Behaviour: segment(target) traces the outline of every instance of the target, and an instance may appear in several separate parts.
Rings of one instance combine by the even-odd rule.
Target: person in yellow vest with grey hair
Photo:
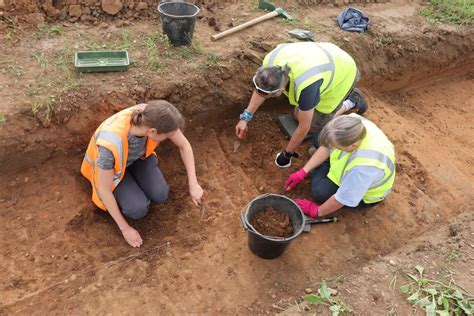
[[[348,115],[339,116],[327,123],[319,135],[319,147],[304,167],[290,175],[284,185],[287,190],[291,190],[311,173],[311,193],[313,200],[297,199],[296,202],[305,214],[312,217],[324,217],[338,210],[344,206],[349,207],[368,207],[373,206],[385,199],[391,191],[395,181],[395,153],[394,146],[383,132],[374,123],[359,115],[353,113]]]
[[[257,110],[266,99],[280,96],[283,92],[288,98],[290,104],[296,107],[293,115],[298,125],[284,151],[278,154],[274,162],[278,167],[286,168],[291,166],[291,160],[297,148],[302,142],[310,131],[315,132],[319,130],[331,119],[350,110],[356,111],[361,114],[366,110],[367,106],[359,91],[353,89],[358,80],[359,74],[355,61],[348,53],[332,43],[301,42],[297,43],[280,44],[264,58],[263,67],[259,68],[253,79],[255,90],[246,109],[240,116],[240,120],[234,129],[238,138],[244,138],[248,130],[248,124]]]

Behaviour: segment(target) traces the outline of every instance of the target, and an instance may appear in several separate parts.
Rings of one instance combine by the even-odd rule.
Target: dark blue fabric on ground
[[[338,19],[339,26],[345,31],[358,32],[363,32],[367,30],[369,26],[370,20],[367,14],[355,8],[349,7],[339,14]]]

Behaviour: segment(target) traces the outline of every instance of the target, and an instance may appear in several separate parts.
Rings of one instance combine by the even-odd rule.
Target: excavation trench
[[[138,297],[137,301],[129,302],[120,311],[133,311],[134,307],[147,303],[150,310],[179,313],[221,311],[227,313],[269,309],[273,296],[294,296],[312,280],[357,271],[372,258],[389,253],[412,238],[462,212],[473,202],[473,152],[472,125],[473,119],[472,74],[445,77],[444,81],[418,87],[409,91],[398,91],[382,94],[365,89],[371,107],[367,115],[387,133],[397,147],[397,180],[394,192],[384,203],[370,210],[345,210],[339,213],[340,223],[315,227],[312,232],[297,239],[279,260],[265,261],[252,255],[247,248],[246,236],[239,221],[240,210],[254,197],[264,192],[283,193],[282,185],[289,171],[276,169],[273,162],[274,156],[287,143],[275,124],[276,114],[292,110],[283,99],[269,102],[258,113],[246,139],[235,153],[233,146],[235,139],[233,128],[242,105],[223,95],[226,107],[216,106],[210,111],[194,116],[185,132],[195,151],[198,176],[205,191],[206,216],[202,222],[188,195],[186,175],[175,148],[167,142],[158,147],[159,164],[171,188],[169,201],[162,205],[153,205],[147,218],[130,222],[142,235],[145,245],[137,250],[127,246],[115,225],[108,215],[94,208],[90,201],[88,183],[78,174],[84,148],[98,121],[111,113],[101,113],[99,118],[89,121],[90,113],[83,115],[82,128],[76,135],[75,149],[69,144],[63,149],[58,141],[53,155],[49,155],[50,148],[36,154],[49,157],[39,165],[25,165],[21,171],[3,173],[0,198],[5,206],[0,213],[4,226],[0,243],[2,256],[9,259],[0,273],[3,310],[10,312],[37,312],[52,310],[73,310],[75,306],[98,313],[115,311],[111,301],[126,301],[131,292]],[[309,186],[307,181],[290,193],[289,197],[309,197]],[[306,152],[309,144],[305,143],[300,150],[302,156],[291,171],[303,165],[309,157]],[[179,298],[187,295],[186,304]],[[212,305],[219,299],[219,307]],[[66,303],[61,297],[70,297]]]

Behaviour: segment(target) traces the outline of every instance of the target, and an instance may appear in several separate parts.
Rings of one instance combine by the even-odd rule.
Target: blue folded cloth
[[[340,27],[345,31],[358,32],[363,32],[367,30],[369,26],[370,20],[367,14],[355,8],[349,7],[342,11],[339,15],[337,19]]]

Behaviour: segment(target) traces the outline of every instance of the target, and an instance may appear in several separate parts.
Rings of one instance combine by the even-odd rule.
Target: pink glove
[[[294,188],[295,186],[307,177],[308,173],[302,168],[301,169],[291,174],[285,182],[284,186],[287,191]]]
[[[306,199],[296,199],[295,201],[300,207],[304,214],[305,214],[311,217],[315,218],[319,216],[318,214],[320,206],[314,202],[310,200]]]

